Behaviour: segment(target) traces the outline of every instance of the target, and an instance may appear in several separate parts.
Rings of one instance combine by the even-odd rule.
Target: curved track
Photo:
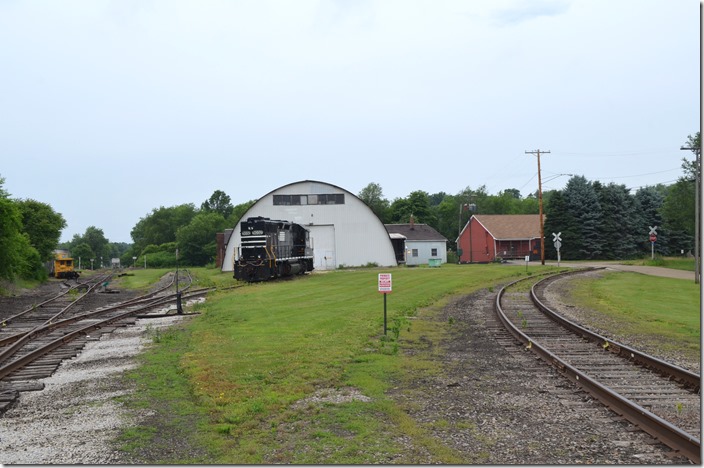
[[[4,412],[16,399],[21,391],[42,389],[44,385],[36,380],[50,376],[64,359],[69,359],[77,355],[90,339],[99,339],[101,334],[111,332],[115,327],[133,324],[138,317],[163,316],[146,313],[155,309],[169,309],[166,314],[178,312],[173,306],[177,300],[200,297],[213,289],[207,288],[189,291],[192,280],[188,271],[182,271],[186,276],[186,284],[177,293],[173,290],[175,275],[170,283],[150,293],[131,299],[96,308],[92,307],[87,299],[101,285],[106,286],[107,276],[97,276],[89,283],[79,284],[38,304],[4,319],[0,340],[0,413]],[[69,294],[79,289],[81,293]]]
[[[701,409],[700,398],[700,376],[624,345],[607,339],[563,318],[538,299],[535,290],[538,283],[552,280],[555,276],[544,279],[529,277],[509,284],[497,294],[495,306],[499,319],[510,333],[526,347],[615,412],[695,463],[701,463],[700,442]]]

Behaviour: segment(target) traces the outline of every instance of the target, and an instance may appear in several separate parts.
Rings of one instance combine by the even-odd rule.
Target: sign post
[[[656,230],[658,226],[653,227],[649,226],[650,231],[649,234],[649,239],[651,243],[651,260],[654,260],[654,246],[657,239],[657,234]]]
[[[555,246],[557,253],[557,266],[559,267],[560,266],[560,262],[561,256],[560,258],[561,239],[561,232],[556,233],[558,234],[552,233],[553,237],[554,246]]]
[[[384,300],[384,335],[387,335],[387,300],[386,295],[392,292],[392,273],[378,273],[378,291],[383,294]]]
[[[182,304],[182,294],[179,290],[179,279],[178,260],[178,256],[179,252],[177,247],[175,252],[176,264],[176,306],[178,315],[183,313]]]

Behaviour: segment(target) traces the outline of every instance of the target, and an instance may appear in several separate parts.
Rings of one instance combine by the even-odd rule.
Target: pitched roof
[[[445,237],[433,228],[426,224],[413,223],[415,224],[385,224],[385,226],[390,235],[395,234],[400,234],[406,237],[407,240],[414,241],[448,241]]]
[[[497,240],[508,239],[531,239],[540,237],[540,217],[538,214],[510,215],[484,215],[481,214],[472,216]]]

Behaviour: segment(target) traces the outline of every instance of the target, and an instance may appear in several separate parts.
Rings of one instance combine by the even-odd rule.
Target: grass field
[[[633,273],[615,272],[606,274],[603,278],[580,281],[572,292],[569,302],[597,310],[611,319],[618,319],[621,328],[613,332],[626,332],[640,335],[661,337],[663,347],[676,347],[683,351],[688,351],[694,358],[700,354],[701,329],[700,316],[700,286],[691,281],[658,277]]]
[[[397,441],[410,437],[414,445],[424,447],[440,463],[452,464],[463,463],[447,447],[433,438],[386,395],[393,381],[413,372],[441,372],[426,365],[421,348],[411,357],[399,352],[399,335],[409,343],[422,334],[438,341],[452,324],[428,320],[414,320],[416,316],[431,317],[454,295],[466,294],[526,275],[525,266],[496,265],[444,265],[440,268],[410,268],[342,270],[216,292],[199,309],[201,315],[156,337],[154,346],[141,357],[142,366],[129,374],[141,390],[124,401],[132,408],[147,407],[157,413],[152,422],[123,432],[123,448],[137,453],[144,448],[163,448],[164,455],[174,441],[159,434],[179,434],[180,455],[175,459],[165,455],[157,463],[261,464],[280,463],[313,464],[362,464],[383,463],[392,457],[396,463],[414,464],[414,460]],[[698,321],[689,318],[661,321],[657,333],[668,327],[675,336],[694,337],[698,332]],[[315,394],[322,398],[353,396],[352,388],[373,399],[365,403],[351,399],[343,404],[314,405],[294,404]],[[388,328],[386,336],[383,329],[383,296],[377,292],[377,273],[393,273],[393,292],[387,296]],[[232,278],[215,270],[195,269],[198,285],[232,286]],[[651,313],[669,309],[673,296],[652,294]],[[612,310],[630,310],[629,302],[642,303],[643,291],[628,296]],[[529,267],[530,275],[552,269],[538,265]],[[608,289],[598,295],[602,305],[610,302]],[[669,284],[649,283],[647,288],[677,288]],[[686,288],[680,295],[698,296],[697,292]],[[626,324],[638,323],[627,313]],[[143,284],[135,276],[133,285]]]
[[[648,258],[637,260],[624,261],[620,263],[634,265],[655,266],[675,269],[694,272],[695,266],[694,258],[678,257],[662,257],[656,256],[655,259]]]

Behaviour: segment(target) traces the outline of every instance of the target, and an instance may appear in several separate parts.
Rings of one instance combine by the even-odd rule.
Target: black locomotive
[[[280,220],[273,220],[263,217],[251,217],[241,223],[241,244],[238,248],[238,257],[234,265],[234,279],[251,282],[261,281],[299,274],[313,270],[313,250],[310,245],[309,232],[298,224]]]

